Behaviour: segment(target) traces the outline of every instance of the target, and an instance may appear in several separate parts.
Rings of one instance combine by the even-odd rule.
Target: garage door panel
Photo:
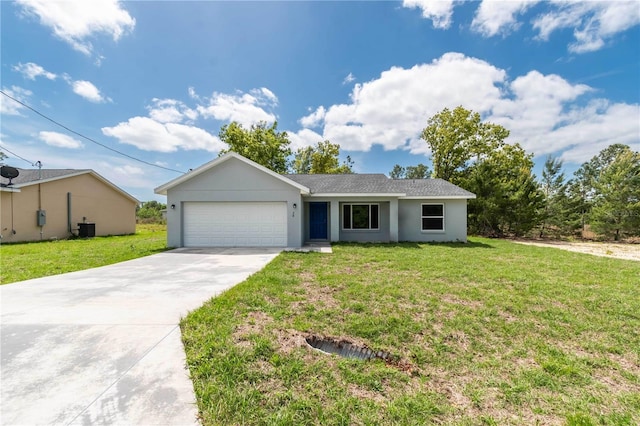
[[[285,202],[240,202],[236,203],[218,202],[186,202],[183,207],[183,244],[187,247],[230,247],[253,246],[283,247],[287,245],[287,219]]]

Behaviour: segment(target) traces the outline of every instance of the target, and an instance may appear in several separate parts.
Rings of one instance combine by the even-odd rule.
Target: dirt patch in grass
[[[585,253],[598,256],[640,261],[640,244],[624,243],[579,242],[573,242],[550,240],[533,240],[517,239],[511,241],[521,244],[531,245],[545,247],[551,247],[574,252]]]

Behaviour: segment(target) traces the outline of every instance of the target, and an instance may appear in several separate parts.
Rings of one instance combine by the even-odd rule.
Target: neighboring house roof
[[[126,197],[138,204],[140,201],[91,169],[25,169],[15,168],[19,171],[19,175],[11,180],[12,184],[10,187],[4,186],[9,183],[9,179],[0,176],[0,182],[4,188],[10,188],[17,190],[24,187],[68,178],[86,174],[90,174]]]
[[[277,173],[241,155],[234,152],[229,152],[195,169],[156,188],[155,188],[154,192],[158,194],[166,195],[168,190],[188,180],[213,168],[233,158],[237,159],[251,166],[256,168],[273,177],[299,189],[304,194],[308,194],[309,192],[308,188],[294,181],[289,179],[285,176]]]
[[[309,188],[312,195],[325,195],[329,196],[344,195],[384,195],[397,196],[401,198],[462,198],[466,199],[475,198],[474,194],[444,180],[440,179],[391,179],[383,174],[353,174],[327,175],[316,174],[312,175],[286,175],[287,178],[302,184]]]

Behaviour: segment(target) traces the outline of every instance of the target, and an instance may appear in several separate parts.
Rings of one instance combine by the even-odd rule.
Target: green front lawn
[[[86,269],[110,264],[145,256],[166,250],[166,225],[138,225],[135,234],[122,236],[99,237],[88,239],[81,239],[5,244],[0,244],[0,284],[5,284],[35,278]]]
[[[488,424],[640,425],[640,263],[478,238],[466,244],[335,245],[333,254],[283,253],[260,272],[189,315],[181,324],[188,362],[204,424]],[[304,337],[310,334],[334,337],[393,354],[392,362],[347,360],[307,348]]]

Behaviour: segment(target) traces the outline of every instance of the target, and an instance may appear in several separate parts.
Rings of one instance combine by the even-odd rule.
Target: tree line
[[[604,238],[619,240],[623,238],[640,236],[640,153],[632,151],[628,145],[612,144],[580,166],[569,180],[565,176],[562,160],[550,156],[546,159],[541,178],[537,179],[533,172],[533,154],[527,154],[518,143],[508,145],[505,141],[510,132],[502,126],[482,121],[478,113],[459,107],[452,110],[446,108],[429,119],[421,137],[431,149],[433,168],[431,177],[444,179],[476,194],[477,198],[468,202],[468,224],[470,233],[496,237],[534,235],[541,237],[583,236],[587,228]],[[402,178],[413,178],[413,168],[396,165],[389,175]],[[426,166],[418,165],[421,170]]]

